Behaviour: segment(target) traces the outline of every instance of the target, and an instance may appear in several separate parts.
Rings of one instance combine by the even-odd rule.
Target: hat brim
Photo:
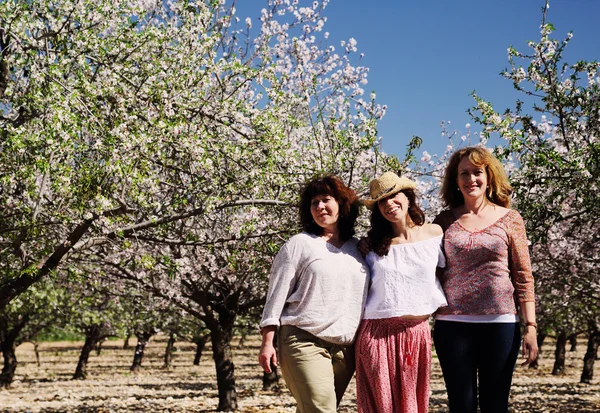
[[[388,190],[374,198],[364,200],[363,203],[367,208],[367,209],[372,210],[377,203],[380,200],[396,194],[401,191],[406,189],[410,189],[415,190],[416,186],[415,182],[405,177],[399,177],[396,181],[392,187]]]
[[[395,185],[391,190],[385,192],[385,193],[374,199],[367,199],[363,201],[363,203],[367,209],[372,210],[375,206],[380,200],[396,194],[402,191],[402,189],[407,189],[401,187],[396,184]]]

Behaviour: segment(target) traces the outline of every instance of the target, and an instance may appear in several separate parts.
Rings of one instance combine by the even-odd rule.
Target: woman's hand
[[[259,353],[258,360],[260,365],[266,373],[272,373],[271,364],[278,367],[278,363],[276,351],[273,345],[273,341],[276,328],[275,326],[268,326],[262,329],[262,342]]]
[[[531,363],[537,358],[538,352],[538,347],[536,335],[536,327],[532,326],[525,326],[525,333],[523,338],[522,349],[522,356],[527,359],[520,365],[527,366]]]
[[[271,362],[274,366],[278,366],[277,356],[276,351],[271,342],[269,345],[268,343],[264,345],[261,345],[259,356],[259,363],[263,369],[267,374],[272,372],[271,366]]]
[[[358,246],[357,246],[359,251],[364,258],[371,250],[371,243],[369,238],[367,237],[362,237],[359,241]]]

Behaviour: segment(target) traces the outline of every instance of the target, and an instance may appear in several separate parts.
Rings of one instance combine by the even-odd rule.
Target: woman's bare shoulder
[[[430,237],[434,237],[438,236],[443,235],[443,230],[441,226],[437,224],[431,224],[427,223],[423,225],[423,230],[425,230],[426,234],[430,235]]]
[[[426,223],[419,227],[417,234],[416,241],[421,241],[440,236],[444,233],[441,226],[437,224],[432,224]]]

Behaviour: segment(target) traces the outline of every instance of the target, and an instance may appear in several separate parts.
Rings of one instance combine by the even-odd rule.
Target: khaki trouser
[[[335,412],[352,377],[355,369],[354,350],[353,345],[346,346],[333,344],[318,338],[311,334],[294,326],[285,325],[280,327],[278,341],[279,358],[282,373],[289,389],[296,401],[298,413]]]

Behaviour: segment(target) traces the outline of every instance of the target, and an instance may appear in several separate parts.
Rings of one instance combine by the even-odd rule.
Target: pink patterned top
[[[468,315],[516,314],[515,297],[521,302],[535,301],[534,294],[534,285],[524,223],[520,214],[513,209],[485,229],[472,231],[465,229],[458,221],[451,211],[447,210],[439,214],[434,221],[444,229],[444,246],[446,257],[446,267],[439,278],[449,305],[439,309],[437,314]]]

